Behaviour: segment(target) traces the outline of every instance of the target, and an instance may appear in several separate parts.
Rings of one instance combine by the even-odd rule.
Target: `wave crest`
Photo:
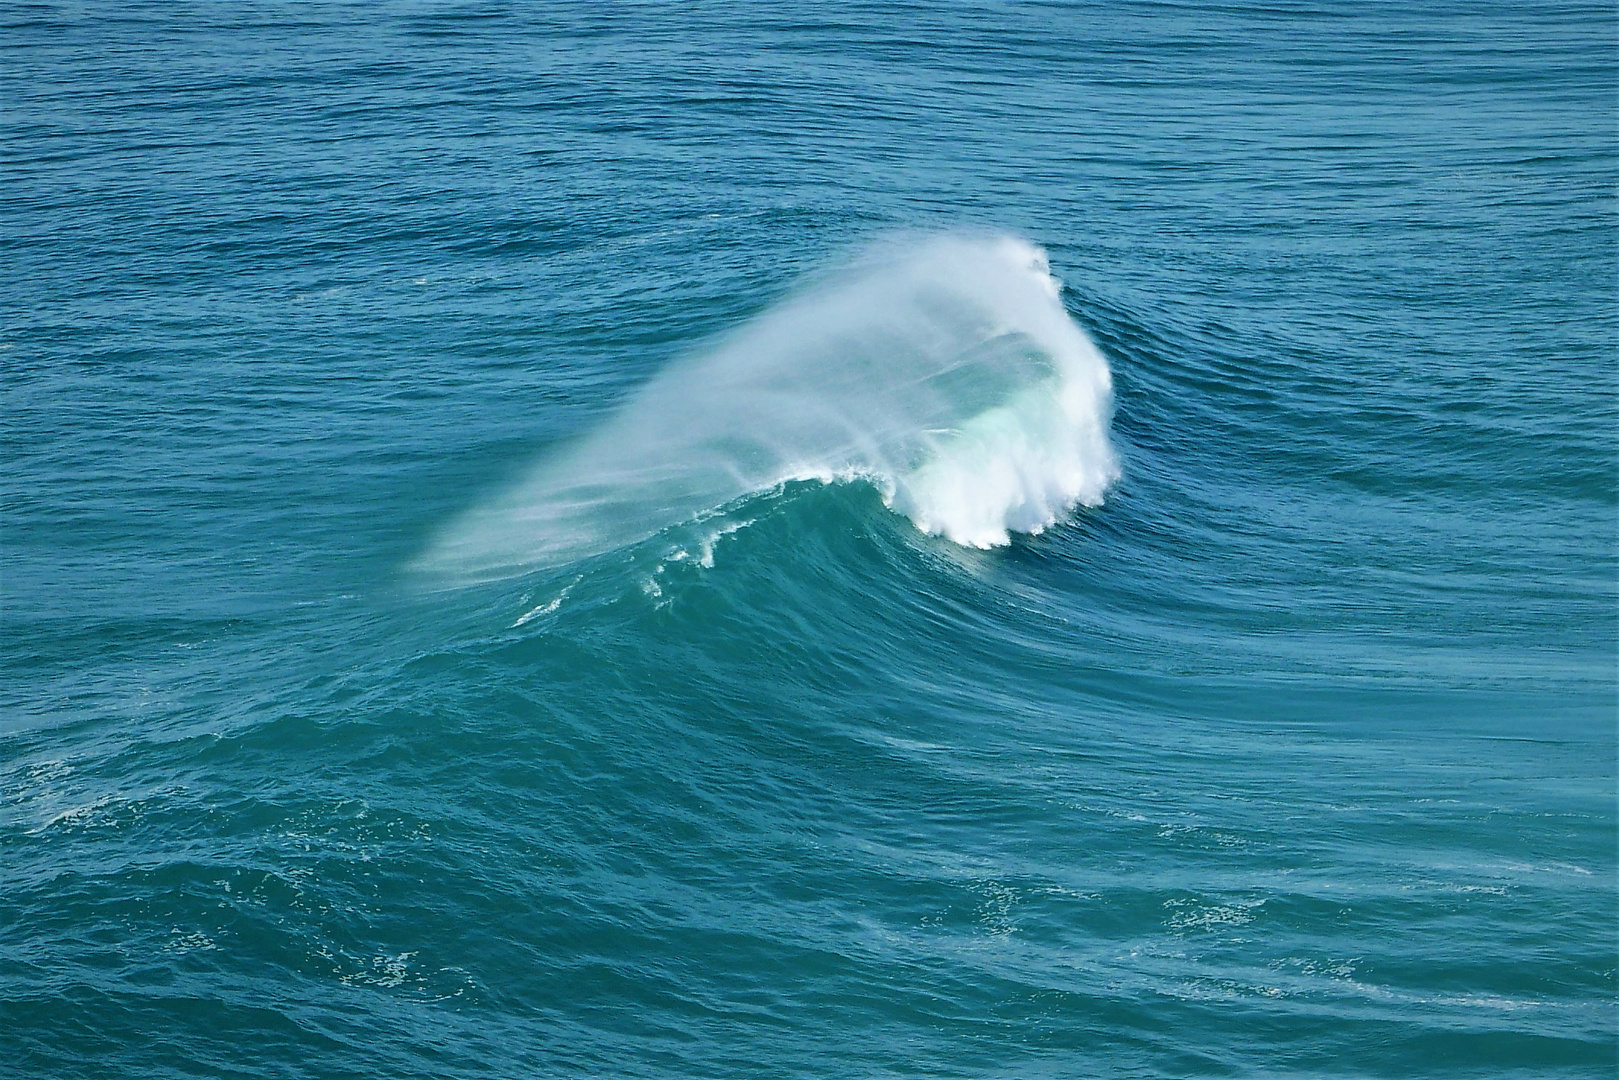
[[[1009,236],[943,236],[875,250],[839,276],[768,311],[708,351],[676,364],[646,384],[615,417],[496,498],[452,522],[422,558],[419,568],[461,579],[492,579],[565,563],[640,541],[670,526],[788,481],[866,479],[878,486],[888,504],[924,530],[976,548],[1008,543],[1010,532],[1038,532],[1080,505],[1098,505],[1119,470],[1107,431],[1111,410],[1111,377],[1105,359],[1063,308],[1043,251]]]

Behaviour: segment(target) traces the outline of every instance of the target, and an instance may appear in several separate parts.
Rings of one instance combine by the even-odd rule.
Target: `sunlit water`
[[[1615,16],[1610,6],[742,5],[133,4],[15,4],[0,10],[3,516],[0,520],[0,1074],[24,1077],[791,1077],[1612,1076],[1616,1060]]]

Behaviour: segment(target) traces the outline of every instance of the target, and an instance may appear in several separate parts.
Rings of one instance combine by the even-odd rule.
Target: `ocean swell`
[[[1112,379],[1105,359],[1064,309],[1043,251],[1013,236],[947,235],[882,246],[832,278],[761,315],[708,351],[679,362],[646,384],[611,420],[446,528],[420,560],[417,568],[457,580],[487,580],[566,563],[624,546],[752,494],[794,480],[867,481],[920,529],[975,548],[1006,544],[1012,532],[1039,532],[1080,505],[1098,505],[1119,468],[1108,437]]]

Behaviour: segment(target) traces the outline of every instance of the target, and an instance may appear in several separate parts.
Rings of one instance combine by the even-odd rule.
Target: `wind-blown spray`
[[[770,310],[707,351],[679,362],[646,384],[613,419],[446,529],[421,560],[420,568],[463,581],[496,578],[565,563],[639,541],[669,526],[791,480],[866,481],[878,487],[888,504],[924,530],[976,548],[1006,544],[1011,532],[1039,532],[1078,505],[1097,505],[1119,470],[1108,436],[1112,382],[1105,359],[1063,308],[1043,251],[1007,236],[942,236],[876,250],[833,279]]]

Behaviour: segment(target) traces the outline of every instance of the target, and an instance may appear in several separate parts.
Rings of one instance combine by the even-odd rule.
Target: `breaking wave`
[[[675,364],[645,385],[611,420],[446,528],[420,561],[418,568],[464,581],[501,578],[614,550],[752,494],[795,480],[867,481],[920,529],[975,548],[1006,544],[1012,532],[1037,533],[1080,505],[1098,505],[1119,469],[1108,435],[1112,379],[1105,359],[1064,309],[1043,251],[1015,237],[952,235],[885,245],[831,278],[766,312],[707,351]]]

